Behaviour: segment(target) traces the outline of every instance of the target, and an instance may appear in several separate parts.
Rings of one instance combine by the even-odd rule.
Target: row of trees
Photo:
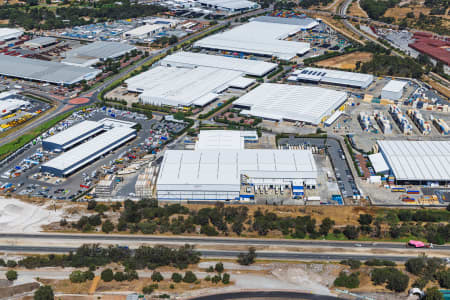
[[[26,30],[37,29],[46,30],[90,24],[96,21],[103,22],[110,20],[115,20],[140,17],[154,15],[158,13],[166,11],[166,8],[156,5],[123,5],[112,4],[99,7],[60,7],[55,10],[52,10],[45,7],[39,7],[3,6],[0,10],[0,19],[9,19],[9,25],[16,25],[24,27]]]
[[[414,237],[418,239],[425,239],[429,242],[440,244],[450,241],[450,225],[444,223],[450,221],[450,212],[436,209],[402,210],[387,210],[385,214],[375,218],[370,214],[359,214],[359,226],[352,225],[336,228],[334,220],[328,217],[318,223],[316,219],[310,216],[282,217],[273,212],[258,210],[251,215],[247,206],[225,206],[221,204],[196,210],[191,210],[182,205],[178,204],[159,206],[157,201],[153,199],[144,199],[137,202],[125,201],[123,210],[117,203],[111,207],[91,201],[87,209],[98,211],[98,215],[84,216],[77,222],[71,225],[79,230],[85,230],[102,225],[103,232],[110,232],[114,230],[121,232],[127,231],[132,233],[139,232],[146,234],[163,233],[170,232],[174,234],[192,233],[197,232],[209,236],[228,235],[233,232],[237,235],[254,232],[261,236],[265,236],[273,232],[294,238],[310,238],[315,239],[333,234],[337,238],[345,237],[350,240],[354,240],[362,236],[373,238],[391,238]],[[102,224],[102,212],[111,209],[120,211],[120,217],[116,225],[106,219]]]
[[[194,246],[188,245],[178,248],[170,248],[163,246],[158,246],[152,247],[146,246],[142,246],[132,251],[126,247],[115,246],[103,247],[93,244],[80,246],[75,253],[70,252],[68,255],[57,255],[53,254],[47,255],[43,255],[29,256],[19,261],[18,264],[29,269],[45,267],[73,267],[77,268],[86,267],[104,266],[111,263],[120,263],[131,270],[142,269],[153,269],[163,266],[172,266],[181,269],[186,269],[189,265],[198,263],[200,259],[200,253],[194,250]]]

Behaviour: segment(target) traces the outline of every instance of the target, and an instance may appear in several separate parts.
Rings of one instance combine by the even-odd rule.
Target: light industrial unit
[[[193,105],[200,106],[204,106],[217,98],[220,92],[228,88],[233,86],[233,81],[243,76],[243,72],[215,68],[199,67],[194,69],[188,68],[183,68],[159,66],[125,81],[128,87],[128,91],[133,92],[141,93],[139,97],[140,102],[158,105],[183,106],[189,106]]]
[[[262,16],[261,16],[251,19],[251,21],[267,22],[268,23],[281,24],[294,25],[301,26],[302,31],[303,30],[308,30],[313,28],[320,24],[319,23],[318,21],[312,18],[306,17],[284,18],[284,17]]]
[[[282,40],[306,28],[300,25],[282,24],[269,22],[251,21],[251,22],[235,27],[230,30],[207,37],[194,43],[195,47],[218,50],[234,51],[244,53],[261,55],[270,57],[274,56],[284,60],[289,60],[298,55],[302,55],[310,50],[310,44],[308,43]]]
[[[19,99],[13,98],[10,98],[6,99],[0,99],[0,117],[6,116],[19,110],[28,107],[30,104],[30,102]]]
[[[406,81],[392,80],[385,85],[381,91],[381,98],[383,99],[398,100],[403,96],[403,92],[405,87],[408,83]]]
[[[47,172],[56,176],[63,177],[68,176],[96,159],[122,145],[136,137],[136,130],[124,127],[116,127],[70,150],[41,165],[41,172]]]
[[[444,185],[450,183],[450,141],[415,141],[389,140],[377,141],[380,151],[397,183],[421,184],[436,183]]]
[[[5,41],[18,38],[23,35],[23,30],[14,28],[0,28],[0,41]]]
[[[83,80],[92,80],[102,71],[95,69],[68,65],[58,62],[46,61],[15,56],[0,55],[0,74],[6,76],[56,84],[71,85],[79,82]]]
[[[124,38],[129,38],[146,39],[152,37],[165,29],[170,28],[170,24],[147,24],[133,29],[122,34]]]
[[[254,2],[246,0],[195,0],[203,6],[207,8],[214,8],[212,9],[230,12],[241,12],[255,9],[260,8],[258,4]]]
[[[65,53],[66,57],[62,62],[69,65],[82,66],[87,67],[102,61],[109,59],[115,59],[124,56],[125,54],[137,49],[137,48],[131,45],[124,43],[104,41],[98,41],[93,43],[77,48],[70,50]]]
[[[306,182],[315,182],[317,178],[317,169],[311,150],[273,150],[269,149],[259,150],[245,149],[247,150],[167,150],[163,159],[157,183],[157,196],[160,201],[218,201],[241,200],[252,200],[255,196],[255,190],[259,190],[263,187],[278,187],[291,189],[295,193],[302,194]]]
[[[66,151],[71,148],[89,138],[105,130],[102,123],[93,121],[86,120],[72,126],[67,129],[60,132],[43,140],[42,144],[43,150],[54,151]]]
[[[161,61],[161,65],[166,66],[187,67],[192,68],[201,66],[238,71],[248,75],[259,76],[263,76],[276,69],[278,64],[256,60],[242,59],[238,58],[198,53],[180,51],[174,54],[168,56]]]
[[[374,75],[358,73],[318,68],[307,67],[307,68],[302,69],[294,71],[288,78],[289,81],[299,81],[315,83],[323,83],[344,86],[360,88],[364,89],[370,86],[374,79]]]
[[[265,83],[252,90],[247,94],[241,97],[233,103],[235,107],[243,109],[240,114],[256,116],[266,119],[279,121],[283,120],[294,121],[301,121],[316,125],[322,122],[328,116],[332,115],[333,111],[340,107],[347,100],[347,93],[324,88],[281,84]]]
[[[49,46],[57,43],[59,41],[55,38],[51,37],[47,37],[43,36],[44,37],[38,37],[31,40],[25,42],[24,44],[25,46],[33,49],[40,48],[48,47]]]

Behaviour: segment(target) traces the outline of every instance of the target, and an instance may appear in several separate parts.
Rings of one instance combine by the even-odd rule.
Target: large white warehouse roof
[[[103,155],[136,136],[134,129],[123,127],[116,127],[106,132],[66,152],[47,162],[42,165],[42,171],[47,172],[56,173],[57,175],[64,176],[71,173],[99,157]]]
[[[197,105],[202,106],[217,98],[218,94],[230,86],[234,80],[241,77],[243,73],[236,71],[215,68],[199,67],[195,69],[159,66],[125,81],[128,86],[128,90],[134,92],[143,92],[140,96],[141,102],[159,105],[184,106]]]
[[[200,3],[208,7],[225,10],[232,11],[240,11],[259,8],[259,6],[257,3],[246,0],[196,0]]]
[[[282,24],[266,22],[253,21],[224,32],[207,37],[196,42],[194,46],[203,48],[224,50],[248,53],[270,56],[275,56],[281,59],[287,60],[291,59],[297,55],[301,55],[310,50],[310,43],[288,41],[282,40],[290,35],[294,34],[304,28],[300,25]]]
[[[397,180],[407,181],[450,181],[450,141],[404,141],[400,140],[392,141],[382,140],[384,141],[377,141],[381,152]]]
[[[347,93],[324,88],[270,83],[264,83],[251,91],[234,102],[234,105],[248,109],[248,111],[242,111],[242,113],[269,119],[278,120],[287,120],[302,121],[313,124],[319,124],[323,118],[329,115],[343,103],[347,100]]]
[[[162,65],[169,66],[192,67],[204,66],[205,67],[212,67],[243,72],[248,75],[263,76],[276,68],[277,64],[256,60],[241,59],[237,58],[189,52],[185,52],[181,51],[166,57],[161,62]]]
[[[157,186],[158,190],[209,191],[233,191],[240,192],[241,174],[254,178],[304,179],[309,178],[317,178],[317,169],[311,150],[273,150],[265,149],[263,150],[198,150],[194,151],[182,150],[167,150],[161,166]]]
[[[23,30],[18,29],[14,28],[0,28],[0,41],[4,41],[20,37],[23,33]]]
[[[374,79],[374,75],[358,73],[342,71],[319,68],[314,68],[308,67],[303,69],[294,71],[292,75],[297,81],[307,81],[312,82],[333,84],[349,86],[361,88],[366,88],[372,83]]]
[[[402,92],[407,83],[406,81],[392,80],[391,80],[383,87],[382,91],[393,92]]]

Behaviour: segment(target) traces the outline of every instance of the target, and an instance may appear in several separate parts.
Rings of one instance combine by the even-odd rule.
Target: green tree
[[[328,217],[324,218],[326,219],[323,219],[321,224],[319,228],[319,233],[324,236],[328,235],[328,233],[332,230],[335,223],[333,220]]]
[[[176,283],[178,283],[182,281],[183,279],[182,275],[178,273],[172,273],[171,279]]]
[[[360,282],[359,279],[359,274],[358,272],[349,274],[348,276],[343,270],[339,275],[334,281],[334,285],[338,287],[343,287],[350,288],[350,289],[359,287]]]
[[[85,273],[79,270],[74,270],[69,276],[69,278],[72,283],[81,283],[86,281]]]
[[[149,295],[152,293],[153,293],[154,289],[154,287],[150,285],[149,286],[145,286],[142,290],[143,293]]]
[[[350,225],[348,225],[344,228],[343,233],[349,240],[353,240],[358,238],[359,236],[359,231],[357,227]]]
[[[426,265],[426,257],[424,256],[420,256],[420,257],[409,259],[405,264],[406,270],[411,273],[418,276],[419,275],[421,275],[425,269]]]
[[[249,265],[254,263],[257,256],[256,254],[256,250],[254,247],[250,247],[248,253],[240,253],[238,256],[238,263],[242,265]]]
[[[194,283],[197,279],[196,275],[191,271],[186,271],[183,279],[183,282],[190,283]]]
[[[127,278],[127,277],[124,273],[119,271],[119,272],[114,273],[114,277],[113,277],[115,281],[121,282],[126,280]]]
[[[45,286],[40,286],[38,290],[34,293],[34,300],[54,300],[54,294],[51,286]]]
[[[114,225],[110,220],[106,220],[103,224],[102,227],[102,231],[106,233],[112,232],[114,229]]]
[[[358,221],[360,224],[361,225],[369,225],[371,224],[373,219],[372,215],[368,214],[360,214],[359,217]]]
[[[108,269],[103,270],[101,273],[101,279],[106,282],[109,282],[113,280],[114,279],[114,275],[112,270],[108,268]]]
[[[434,287],[426,289],[425,293],[425,297],[422,299],[429,300],[444,300],[443,294],[439,291],[437,287]]]
[[[224,271],[224,267],[222,262],[218,262],[220,263],[216,263],[215,267],[215,271],[219,273],[222,273]]]
[[[8,270],[5,274],[6,279],[9,281],[13,281],[17,280],[18,276],[17,272],[14,270]]]
[[[153,274],[151,276],[152,281],[159,282],[163,280],[164,280],[164,279],[161,273],[159,272],[153,272]]]
[[[221,277],[220,274],[217,274],[211,278],[211,282],[215,284],[217,284],[221,281]]]
[[[8,260],[6,264],[7,267],[10,268],[15,268],[17,266],[17,262],[13,260]]]
[[[450,289],[450,269],[446,269],[446,270],[441,271],[436,274],[436,278],[438,281],[441,287],[446,289]]]
[[[230,282],[230,275],[228,273],[224,273],[222,277],[222,283],[225,284],[229,284]]]

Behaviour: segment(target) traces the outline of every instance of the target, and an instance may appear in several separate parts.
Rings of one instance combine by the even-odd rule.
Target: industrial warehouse
[[[0,41],[7,41],[9,40],[18,38],[24,34],[23,30],[14,28],[0,28]]]
[[[297,81],[313,83],[322,83],[336,85],[359,88],[364,89],[370,86],[370,85],[374,80],[374,76],[369,74],[364,74],[319,68],[308,67],[306,68],[294,71],[288,79],[290,81]]]
[[[300,121],[316,125],[320,124],[327,116],[329,116],[347,100],[347,93],[324,88],[270,83],[264,83],[259,86],[237,100],[233,103],[236,108],[242,109],[240,113],[243,115],[249,115],[277,121],[285,120],[292,121]]]
[[[100,61],[104,61],[108,59],[115,59],[124,55],[136,49],[136,47],[129,45],[125,43],[114,42],[98,41],[66,52],[66,58],[62,62],[66,64],[71,65],[86,67],[94,65]]]
[[[91,122],[85,121],[73,127],[54,136],[56,138],[50,138],[43,142],[43,147],[53,149],[53,151],[57,149],[66,149],[75,144],[81,144],[45,163],[41,167],[41,172],[46,172],[59,177],[65,177],[70,175],[84,166],[136,137],[136,130],[126,126],[103,126],[109,122]],[[80,142],[97,133],[99,133],[108,128],[108,130],[83,143]],[[67,137],[63,137],[65,132],[68,132]],[[57,139],[62,139],[58,144]]]
[[[307,26],[275,23],[263,21],[254,21],[235,27],[230,30],[204,38],[194,43],[194,47],[206,48],[207,49],[233,51],[250,54],[254,54],[271,57],[274,56],[284,60],[289,60],[298,55],[303,55],[310,50],[310,43],[289,41],[282,40],[289,36],[313,26],[318,23],[312,19],[312,24]]]
[[[69,85],[75,84],[83,80],[92,80],[102,71],[90,68],[76,66],[72,66],[57,62],[48,61],[26,58],[15,56],[0,55],[0,74],[6,76],[29,80],[56,84]]]
[[[394,100],[398,100],[402,98],[405,86],[407,85],[407,81],[391,80],[383,88],[381,92],[381,98],[385,99]]]
[[[389,166],[389,172],[394,176],[397,183],[414,184],[436,184],[445,185],[450,182],[450,141],[404,141],[400,140],[390,141],[385,140],[376,142],[387,166]],[[382,161],[379,165],[375,167],[380,171],[386,168]]]
[[[264,193],[268,188],[278,190],[282,193],[293,194],[298,190],[299,196],[304,195],[304,187],[308,182],[311,187],[315,186],[315,181],[317,177],[317,171],[314,159],[311,151],[305,150],[247,150],[167,150],[162,163],[157,183],[157,196],[159,200],[174,201],[186,200],[191,201],[218,201],[241,200],[254,200],[256,193]]]
[[[44,150],[53,151],[65,151],[71,148],[98,133],[104,131],[102,123],[91,121],[86,120],[68,128],[61,132],[46,139],[42,141],[42,146]]]
[[[230,57],[213,55],[181,51],[168,56],[161,61],[161,65],[166,66],[187,67],[192,68],[201,66],[206,67],[212,67],[222,69],[237,71],[244,73],[247,75],[257,76],[261,77],[276,69],[278,64],[256,60],[242,59]]]
[[[259,8],[258,4],[254,2],[246,0],[195,0],[199,3],[204,7],[208,8],[212,8],[216,10],[225,11],[231,13],[233,13],[242,12]]]
[[[140,93],[139,98],[142,103],[158,105],[181,106],[204,106],[217,98],[221,92],[231,87],[245,88],[254,82],[254,79],[243,78],[244,73],[236,71],[215,68],[199,67],[194,69],[188,68],[183,68],[159,66],[125,81],[129,92]]]

